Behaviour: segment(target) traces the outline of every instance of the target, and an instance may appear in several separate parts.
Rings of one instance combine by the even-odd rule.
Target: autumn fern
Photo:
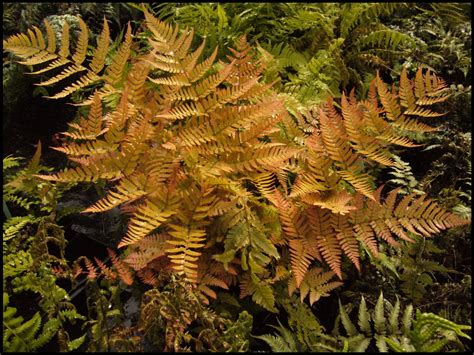
[[[398,164],[391,146],[415,147],[409,133],[436,131],[428,120],[443,115],[431,108],[448,98],[446,84],[429,70],[419,69],[414,79],[408,79],[405,68],[401,73],[400,88],[389,88],[377,74],[365,99],[357,100],[354,92],[342,94],[338,103],[331,98],[319,106],[287,110],[281,96],[268,84],[264,83],[265,62],[242,36],[225,57],[217,60],[218,48],[212,48],[205,57],[206,41],[195,41],[193,30],[161,21],[144,9],[145,43],[135,42],[129,26],[118,50],[112,56],[108,52],[109,32],[106,21],[96,47],[88,55],[88,28],[82,21],[79,37],[71,57],[68,27],[63,29],[61,49],[56,49],[54,36],[48,24],[46,37],[37,29],[7,38],[3,47],[29,65],[50,64],[34,73],[45,73],[63,66],[61,73],[39,84],[49,85],[78,74],[79,79],[51,98],[65,97],[94,83],[95,91],[79,105],[89,106],[88,114],[70,125],[64,144],[56,149],[66,154],[72,165],[59,172],[38,175],[42,180],[66,183],[107,181],[111,183],[105,195],[82,212],[99,213],[118,207],[129,217],[128,229],[117,247],[129,249],[123,258],[111,253],[113,269],[101,262],[84,259],[84,267],[77,266],[77,273],[86,272],[90,278],[119,276],[128,285],[135,274],[147,284],[156,285],[161,275],[176,273],[195,286],[202,299],[217,297],[213,287],[225,289],[238,284],[241,298],[248,296],[268,310],[276,312],[275,283],[286,278],[290,294],[298,292],[301,298],[315,302],[340,284],[333,276],[343,279],[343,258],[347,257],[360,271],[362,249],[376,257],[381,240],[396,247],[398,238],[410,241],[412,233],[428,237],[445,229],[470,222],[446,211],[430,200],[410,194],[398,202],[396,191],[389,192],[385,199],[371,174],[373,166],[394,166]],[[369,5],[360,7],[357,16],[344,22],[345,30],[355,27],[363,18],[393,12],[396,6]],[[407,39],[386,30],[365,39],[369,43],[383,43],[394,48]],[[139,48],[131,59],[131,50]]]

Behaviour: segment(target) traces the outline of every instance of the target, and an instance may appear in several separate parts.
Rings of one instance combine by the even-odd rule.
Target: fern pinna
[[[396,245],[393,235],[409,241],[411,233],[427,235],[468,222],[438,207],[434,202],[408,195],[397,205],[395,190],[383,201],[368,168],[375,164],[389,166],[396,163],[389,148],[393,144],[409,147],[416,146],[406,135],[406,131],[427,132],[435,129],[420,120],[441,115],[427,107],[447,99],[445,83],[431,73],[420,70],[412,82],[403,70],[399,90],[389,90],[378,75],[372,84],[366,100],[358,101],[353,93],[342,96],[340,110],[332,100],[301,114],[290,115],[278,95],[260,79],[264,66],[243,36],[225,60],[216,61],[217,47],[208,58],[200,60],[205,41],[192,51],[193,31],[164,23],[144,9],[148,48],[132,52],[132,33],[128,26],[124,41],[114,55],[108,55],[109,36],[106,21],[90,63],[86,65],[87,27],[83,24],[73,57],[69,55],[67,27],[63,33],[61,48],[57,51],[53,34],[46,22],[48,48],[39,29],[8,38],[4,43],[5,49],[24,59],[23,64],[50,64],[34,73],[44,73],[62,65],[68,66],[61,73],[41,84],[50,85],[73,75],[80,75],[79,80],[51,98],[64,97],[93,83],[103,82],[81,105],[90,105],[89,114],[63,134],[71,140],[55,150],[63,151],[76,166],[51,175],[39,175],[42,179],[61,182],[96,181],[103,179],[114,183],[108,194],[83,212],[98,213],[120,206],[130,217],[127,233],[118,246],[130,249],[124,261],[151,285],[155,283],[154,271],[167,270],[183,275],[186,280],[198,285],[206,296],[216,297],[210,286],[226,288],[238,280],[242,296],[248,295],[269,310],[275,311],[272,284],[286,278],[290,293],[300,289],[302,299],[309,295],[312,303],[341,283],[330,279],[336,274],[342,280],[341,259],[344,254],[359,268],[360,246],[377,256],[377,237]],[[86,262],[90,277],[95,276],[92,262]],[[327,263],[329,271],[322,268]]]

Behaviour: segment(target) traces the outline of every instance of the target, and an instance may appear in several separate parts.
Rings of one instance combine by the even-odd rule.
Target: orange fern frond
[[[187,280],[196,283],[197,277],[197,263],[202,252],[195,251],[205,246],[206,232],[204,228],[208,223],[206,220],[207,213],[213,204],[216,197],[211,193],[214,188],[210,187],[201,186],[201,189],[195,188],[190,189],[183,193],[184,210],[178,210],[175,217],[179,220],[180,224],[170,223],[169,226],[172,230],[169,234],[175,238],[166,241],[172,246],[166,250],[168,256],[173,264],[174,270],[179,274],[184,274]]]
[[[87,278],[90,279],[96,279],[98,275],[96,268],[92,262],[86,257],[83,258],[83,259],[87,269]]]
[[[338,241],[335,237],[334,231],[331,225],[331,214],[327,211],[323,210],[318,207],[314,207],[312,206],[305,210],[309,218],[308,218],[310,230],[310,238],[315,240],[317,246],[323,258],[338,277],[342,280],[341,265],[341,250]]]
[[[103,127],[102,104],[100,97],[96,91],[93,97],[91,107],[87,119],[83,119],[78,123],[69,123],[69,126],[75,129],[75,132],[64,132],[63,135],[70,137],[77,140],[95,140],[98,136],[102,134],[107,130]]]
[[[112,262],[112,264],[115,268],[121,280],[127,285],[131,285],[133,282],[133,276],[128,266],[121,260],[120,259],[114,251],[109,248],[107,248],[107,250]]]
[[[316,191],[299,195],[302,201],[310,205],[317,206],[331,210],[334,213],[343,215],[347,214],[356,209],[356,207],[351,205],[352,200],[353,196],[348,193],[344,191],[331,191],[328,193],[322,194]]]
[[[158,280],[156,276],[155,272],[149,269],[142,269],[144,270],[139,270],[137,273],[138,278],[144,283],[150,285],[154,287],[156,287],[158,283]]]
[[[94,258],[94,259],[99,268],[101,273],[106,277],[104,278],[111,280],[115,280],[117,277],[116,273],[114,272],[109,268],[99,259],[95,257]]]
[[[342,282],[335,281],[329,282],[334,275],[333,271],[323,272],[322,268],[312,267],[306,274],[299,288],[300,292],[300,298],[302,303],[309,293],[309,300],[311,305],[316,302],[322,297],[329,296],[329,292],[338,287],[342,285]],[[295,278],[290,278],[288,282],[288,289],[290,297],[295,291],[296,287]]]
[[[169,235],[163,234],[154,234],[147,237],[143,238],[138,246],[137,250],[130,252],[124,260],[124,261],[135,270],[140,270],[146,268],[148,264],[156,259],[164,256],[167,245],[166,240],[170,239]]]

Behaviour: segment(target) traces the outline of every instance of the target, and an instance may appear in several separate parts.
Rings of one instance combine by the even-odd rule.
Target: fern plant
[[[145,42],[133,42],[130,25],[120,48],[107,61],[110,38],[107,22],[91,55],[87,53],[88,29],[83,21],[74,54],[70,56],[67,28],[63,29],[61,47],[56,49],[54,33],[46,21],[47,37],[37,29],[7,38],[3,47],[23,59],[23,64],[44,66],[36,74],[63,67],[61,73],[39,84],[47,86],[77,74],[78,80],[50,98],[61,98],[95,84],[97,89],[80,105],[90,106],[88,114],[63,135],[71,140],[56,149],[66,154],[74,165],[58,173],[36,175],[44,180],[64,183],[109,181],[112,186],[107,195],[82,212],[99,213],[120,206],[130,217],[127,233],[117,247],[128,249],[125,262],[152,285],[157,269],[171,270],[196,286],[204,297],[216,297],[212,287],[227,289],[238,281],[242,297],[248,296],[268,310],[276,312],[273,284],[283,275],[276,275],[274,265],[286,272],[290,293],[298,289],[303,300],[308,294],[312,303],[340,284],[329,281],[333,275],[343,279],[341,265],[343,254],[360,270],[360,248],[373,255],[378,256],[377,237],[395,246],[393,235],[411,242],[408,232],[429,237],[441,230],[470,222],[442,209],[432,201],[410,194],[397,203],[397,190],[390,192],[384,202],[367,168],[374,165],[391,166],[395,163],[390,147],[393,143],[410,148],[417,145],[408,138],[407,131],[428,132],[436,130],[422,120],[443,115],[430,107],[447,99],[445,83],[430,71],[418,70],[415,79],[409,80],[405,70],[401,72],[400,88],[389,89],[378,74],[372,83],[366,100],[357,101],[354,94],[342,94],[340,104],[330,99],[322,106],[290,115],[271,86],[260,81],[265,66],[243,36],[229,52],[227,58],[216,63],[217,48],[204,61],[199,59],[205,48],[203,41],[192,51],[193,32],[160,21],[145,10]]]
[[[71,187],[71,184],[62,186],[56,189],[52,184],[41,180],[33,175],[53,170],[40,164],[40,159],[42,148],[41,142],[39,141],[35,152],[32,158],[24,168],[18,169],[23,159],[21,158],[9,156],[3,159],[4,164],[3,170],[6,175],[4,182],[4,188],[3,199],[4,203],[11,208],[19,208],[24,211],[33,212],[37,210],[38,213],[44,212],[49,213],[55,210],[57,201],[65,191]]]
[[[380,352],[386,352],[390,349],[397,352],[440,352],[460,343],[459,338],[471,339],[465,331],[470,330],[471,326],[457,324],[432,313],[422,313],[419,309],[413,315],[413,306],[409,305],[402,311],[399,300],[393,305],[384,298],[381,292],[373,311],[369,311],[363,296],[361,297],[356,325],[350,318],[345,306],[339,302],[339,314],[336,320],[332,334],[327,334],[311,311],[307,311],[305,317],[297,319],[296,326],[290,322],[290,330],[281,325],[275,328],[279,331],[279,335],[265,335],[256,337],[266,342],[274,352],[291,351],[344,352],[348,351],[357,352],[367,352],[374,344]],[[342,323],[345,335],[340,332],[340,323]],[[303,319],[311,319],[311,322],[303,321]]]
[[[234,322],[215,313],[212,309],[205,306],[199,296],[194,293],[191,285],[177,277],[162,290],[154,289],[145,292],[142,298],[140,317],[136,328],[154,345],[160,350],[167,351],[188,351],[192,350],[200,352],[205,351],[235,351],[242,352],[247,350],[249,346],[249,336],[253,319],[246,311],[241,312]]]
[[[421,195],[425,193],[417,188],[419,183],[414,176],[410,166],[408,163],[404,162],[398,157],[394,155],[394,160],[397,164],[392,167],[392,170],[388,173],[394,177],[387,182],[401,187],[398,193],[405,195],[411,193],[415,193]]]
[[[35,313],[33,317],[26,322],[22,316],[16,315],[17,309],[13,307],[9,307],[9,298],[8,293],[3,292],[3,349],[8,352],[19,352],[34,351],[41,347],[50,341],[59,329],[60,325],[60,321],[56,318],[50,319],[41,326],[43,323],[39,312]]]
[[[426,292],[426,287],[433,284],[435,279],[434,272],[446,275],[450,270],[434,261],[433,255],[437,253],[442,253],[446,251],[439,248],[430,240],[417,240],[416,242],[405,247],[404,254],[399,261],[399,267],[402,272],[400,274],[400,280],[402,281],[401,290],[415,303],[419,303]]]
[[[39,349],[51,341],[55,335],[68,337],[65,325],[84,319],[77,311],[65,289],[58,284],[58,270],[64,270],[68,268],[65,256],[66,240],[62,228],[56,224],[54,212],[45,216],[29,207],[29,203],[39,204],[37,193],[41,186],[36,186],[32,183],[37,179],[31,176],[33,172],[45,170],[39,163],[41,148],[40,144],[36,153],[27,166],[12,174],[11,169],[20,167],[20,158],[8,157],[3,160],[5,176],[4,184],[4,201],[16,202],[26,208],[30,214],[23,216],[8,216],[4,223],[3,244],[3,310],[4,318],[3,329],[4,333],[3,346],[6,351],[33,351]],[[17,309],[8,305],[10,299],[20,300],[26,291],[38,295],[38,310],[27,322],[21,315],[16,315]],[[72,351],[81,345],[86,337],[80,337],[73,340],[67,340],[60,344],[61,351]],[[42,211],[51,211],[57,202],[56,198],[59,194],[52,185],[48,184],[50,195]]]
[[[168,56],[175,56],[187,70],[180,69],[161,54],[147,54],[157,57],[135,63],[140,69],[140,78],[135,76],[138,72],[132,70],[130,93],[123,96],[119,105],[123,110],[116,111],[113,125],[108,128],[102,127],[101,96],[106,94],[105,88],[94,96],[94,103],[87,119],[97,122],[82,126],[75,126],[80,132],[70,134],[72,138],[92,140],[92,146],[88,143],[71,146],[67,152],[79,155],[96,155],[94,166],[112,167],[123,158],[103,153],[111,150],[106,147],[111,139],[125,127],[129,108],[129,99],[146,99],[139,92],[151,69],[150,60],[154,59],[161,70],[171,72],[172,76],[150,79],[152,83],[159,84],[169,93],[155,103],[164,110],[160,117],[151,117],[151,113],[141,112],[135,118],[140,120],[130,126],[135,142],[126,143],[124,148],[133,160],[139,161],[139,155],[144,156],[139,166],[133,165],[118,167],[115,173],[103,175],[123,177],[122,168],[127,176],[138,167],[135,174],[124,181],[117,194],[113,193],[86,211],[95,212],[109,209],[123,202],[128,202],[131,194],[143,201],[141,206],[135,206],[137,213],[130,225],[128,234],[119,246],[137,243],[172,215],[165,238],[167,249],[155,244],[155,249],[166,251],[168,262],[172,262],[175,271],[186,274],[187,278],[196,282],[198,277],[196,261],[201,253],[194,250],[204,247],[205,227],[211,222],[206,218],[210,207],[214,208],[213,215],[217,216],[249,198],[250,194],[226,176],[232,173],[240,174],[242,178],[251,173],[260,172],[259,164],[274,166],[294,153],[295,149],[283,147],[282,143],[265,144],[258,139],[271,128],[273,123],[281,119],[283,108],[272,95],[266,94],[258,101],[252,101],[266,92],[268,88],[257,83],[260,68],[246,64],[252,56],[243,38],[235,54],[236,58],[213,75],[202,77],[212,66],[216,54],[198,65],[197,60],[204,45],[190,55],[186,56],[193,34],[185,33],[176,38],[178,32],[147,14],[148,25],[155,35],[151,44]],[[146,141],[140,132],[153,133],[155,129],[162,142],[153,149],[158,155],[146,151]],[[81,157],[73,160],[84,163],[84,169],[80,168],[78,177],[95,180],[100,178]],[[107,70],[115,70],[119,75],[127,58],[124,52],[131,44],[126,42],[120,55],[122,66],[117,68],[118,58]],[[197,110],[204,110],[202,114],[214,116],[213,125],[202,126],[200,114]],[[254,153],[247,151],[245,155],[239,145],[257,143],[261,146]],[[163,184],[162,188],[149,190],[154,192],[150,199],[142,199],[149,194],[145,185],[152,186],[149,182]],[[154,128],[156,119],[162,120],[161,127],[166,125],[172,130],[168,131]],[[56,180],[66,181],[75,178],[72,170]],[[216,161],[215,152],[227,156],[227,162]],[[105,128],[108,132],[104,135],[105,141],[93,143]],[[267,243],[266,251],[276,255],[276,249]],[[123,122],[115,127],[117,115],[121,115]],[[248,207],[236,218],[246,218]],[[198,99],[197,103],[186,102],[186,97]],[[229,148],[222,142],[232,136]],[[148,255],[148,263],[160,255]],[[67,89],[55,97],[66,95],[72,90]],[[179,167],[181,160],[185,162],[186,171]],[[266,264],[271,260],[267,258],[257,262]],[[179,120],[188,120],[187,125],[181,125]],[[225,79],[230,87],[225,88],[222,83]],[[177,196],[174,192],[178,186],[181,192]],[[175,130],[174,138],[168,135]],[[152,178],[148,183],[145,174]],[[170,201],[167,196],[176,195]],[[243,134],[238,131],[245,127]],[[64,77],[60,74],[55,80]],[[82,51],[82,45],[77,52]]]
[[[456,341],[456,337],[470,338],[463,330],[470,330],[470,326],[456,324],[450,321],[431,313],[421,313],[418,309],[413,317],[413,308],[410,304],[403,310],[401,325],[399,321],[401,309],[399,300],[393,305],[384,299],[381,292],[372,314],[368,313],[364,298],[361,298],[358,314],[358,324],[360,330],[353,324],[343,306],[340,303],[340,318],[347,334],[346,338],[349,343],[349,348],[358,349],[355,351],[365,351],[373,338],[379,351],[387,351],[389,346],[392,350],[406,352],[414,351],[425,352],[440,352],[449,344]],[[455,334],[454,339],[450,332]],[[336,335],[338,326],[336,323]]]
[[[281,79],[281,90],[304,106],[323,103],[328,96],[339,97],[341,88],[351,85],[358,88],[363,86],[363,76],[376,68],[385,71],[389,71],[418,45],[422,43],[393,27],[386,26],[382,20],[383,17],[398,14],[411,5],[404,3],[391,4],[380,3],[376,4],[280,4],[281,20],[271,22],[273,26],[262,39],[262,45],[270,61],[271,71],[277,70]],[[287,43],[284,51],[280,51],[281,43]],[[288,64],[289,59],[295,60]]]
[[[123,305],[120,299],[121,288],[117,284],[105,282],[100,285],[96,280],[88,280],[87,285],[87,299],[88,317],[86,322],[83,323],[83,328],[89,328],[91,337],[86,350],[93,352],[102,351],[122,351],[127,348],[124,343],[129,339],[136,347],[138,342],[133,342],[133,338],[127,339],[121,342],[116,337],[114,333],[124,320],[124,316]]]

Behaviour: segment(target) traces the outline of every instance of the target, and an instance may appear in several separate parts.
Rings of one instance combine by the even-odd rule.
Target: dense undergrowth
[[[363,351],[472,351],[471,337],[471,81],[471,4],[446,3],[311,3],[47,4],[5,3],[4,14],[3,297],[3,351],[310,351],[314,352]]]

